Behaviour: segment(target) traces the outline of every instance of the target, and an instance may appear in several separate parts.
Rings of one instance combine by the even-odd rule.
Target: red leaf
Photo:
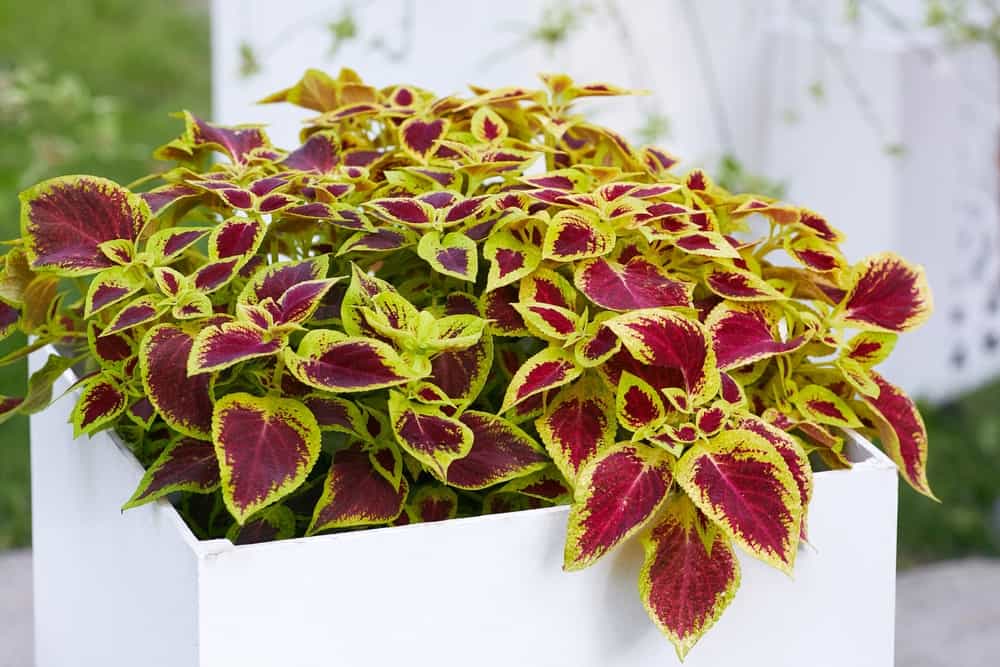
[[[409,501],[409,512],[415,522],[433,522],[447,520],[455,517],[458,509],[458,495],[448,487],[440,486],[422,486]]]
[[[892,253],[885,253],[868,258],[855,269],[852,287],[842,305],[842,318],[846,323],[862,328],[896,332],[906,331],[920,325],[929,318],[932,308],[931,296],[923,268],[907,264],[903,259]]]
[[[245,360],[273,355],[281,349],[283,342],[279,339],[271,339],[264,330],[252,325],[234,322],[227,322],[220,325],[211,326],[201,330],[196,338],[186,365],[188,374],[192,376],[223,369]]]
[[[558,212],[549,223],[542,246],[543,258],[565,262],[590,257],[600,257],[611,251],[614,247],[616,236],[612,228],[601,221],[597,214],[579,209],[569,209]]]
[[[870,371],[871,377],[878,386],[879,392],[875,397],[862,396],[871,409],[882,445],[899,468],[902,475],[915,490],[933,499],[937,499],[931,490],[926,476],[927,452],[927,434],[923,420],[913,401],[897,387],[888,382],[876,372]]]
[[[719,387],[719,377],[714,353],[701,324],[671,311],[648,309],[632,311],[609,320],[604,324],[613,330],[634,358],[645,364],[679,370],[684,380],[684,386],[694,406],[703,403],[715,396]],[[651,381],[653,387],[660,388],[664,386]],[[639,377],[646,379],[644,373],[634,373]]]
[[[216,404],[212,419],[212,438],[220,467],[223,498],[231,514],[241,526],[252,514],[286,496],[303,483],[318,458],[320,450],[320,430],[312,413],[297,400],[271,397],[260,398],[244,393],[231,393],[220,398]]]
[[[511,286],[505,286],[489,292],[483,297],[484,315],[489,322],[491,331],[497,336],[520,336],[528,334],[524,321],[512,304],[518,301],[518,292]]]
[[[170,444],[147,470],[135,492],[122,509],[136,507],[171,493],[182,491],[198,493],[209,493],[218,488],[220,481],[219,466],[215,450],[211,442],[187,437],[183,437]]]
[[[799,493],[803,516],[801,536],[805,538],[805,515],[812,497],[813,487],[812,468],[804,450],[792,437],[780,429],[755,416],[748,416],[741,420],[737,427],[751,431],[764,438],[774,446],[781,455],[789,469],[796,483]]]
[[[360,337],[348,337],[330,330],[313,330],[302,339],[297,355],[286,349],[285,356],[287,367],[298,380],[317,389],[338,392],[364,391],[397,385],[413,379],[412,374],[392,347],[378,340]]]
[[[438,142],[445,134],[447,127],[445,120],[440,118],[428,122],[417,118],[410,118],[400,125],[399,132],[401,147],[422,162],[426,161]]]
[[[485,332],[479,342],[469,348],[445,351],[434,356],[431,361],[431,374],[427,379],[442,390],[450,399],[470,403],[476,398],[488,379],[493,359],[493,346],[492,337]]]
[[[90,434],[107,426],[111,421],[122,413],[126,406],[126,397],[124,392],[114,380],[104,374],[100,374],[83,384],[78,401],[74,407],[71,416],[71,420],[74,426],[74,438],[82,434]]]
[[[781,341],[777,325],[781,312],[768,304],[722,302],[713,310],[706,323],[710,333],[719,368],[725,371],[777,355],[794,351],[802,347],[807,341],[806,336],[799,336],[787,341]]]
[[[682,660],[705,632],[716,622],[733,598],[740,582],[740,570],[736,556],[725,534],[715,529],[683,494],[677,494],[668,504],[662,519],[644,540],[645,558],[639,577],[640,596],[651,619],[674,644],[678,657]]]
[[[548,347],[531,357],[517,370],[506,391],[501,412],[505,412],[526,399],[547,390],[569,383],[581,374],[582,370],[577,367],[571,355],[563,349],[556,347]]]
[[[280,323],[303,322],[308,320],[319,306],[322,300],[329,290],[340,278],[307,281],[294,285],[284,292],[278,301],[278,306],[281,311]]]
[[[262,221],[242,218],[234,218],[224,222],[213,231],[209,240],[209,249],[210,257],[215,260],[235,257],[243,259],[255,252],[263,237],[264,227]]]
[[[790,573],[794,562],[798,544],[803,510],[797,485],[783,457],[767,439],[747,430],[727,430],[708,442],[699,442],[692,446],[677,463],[676,476],[678,482],[699,509],[751,555]]]
[[[194,340],[190,334],[173,325],[158,325],[147,332],[140,345],[139,355],[141,376],[146,394],[168,425],[188,436],[206,438],[210,436],[213,410],[211,391],[212,377],[207,375],[189,377],[187,373],[187,362]]]
[[[32,268],[51,270],[59,275],[74,276],[89,274],[115,265],[98,247],[102,243],[116,239],[135,240],[151,215],[147,204],[138,196],[110,180],[87,176],[51,178],[20,193],[22,225]]]
[[[178,184],[168,184],[140,194],[139,196],[147,203],[153,216],[158,216],[167,208],[178,201],[195,198],[201,196],[202,192],[201,190],[182,183]]]
[[[742,301],[766,301],[781,300],[786,297],[757,275],[751,272],[734,268],[725,269],[718,266],[711,266],[705,273],[705,282],[709,289],[716,294],[725,298]]]
[[[298,148],[287,156],[280,164],[291,169],[299,171],[307,171],[317,173],[327,173],[333,170],[338,162],[338,149],[334,133],[319,132],[312,135]]]
[[[208,263],[199,268],[193,277],[195,287],[202,292],[207,293],[214,291],[218,289],[227,283],[235,276],[238,269],[238,259],[228,259],[224,260]]]
[[[158,317],[165,308],[159,302],[158,298],[146,295],[138,298],[125,305],[112,319],[100,335],[105,336],[120,332],[151,321]]]
[[[326,255],[299,261],[283,262],[269,265],[259,270],[246,285],[239,297],[241,303],[258,303],[268,298],[273,299],[276,303],[289,288],[303,282],[324,278],[328,272],[329,260]]]
[[[463,489],[481,489],[506,480],[526,475],[542,468],[549,462],[544,449],[524,432],[501,417],[484,412],[466,411],[459,419],[473,432],[473,446],[466,455],[451,462],[447,469],[447,481],[449,485]]]
[[[438,408],[420,405],[406,400],[400,393],[391,392],[388,404],[393,433],[400,445],[442,480],[448,479],[447,474],[450,464],[468,454],[473,444],[473,433],[467,425],[448,416]]]
[[[245,128],[230,128],[214,125],[198,118],[186,112],[188,127],[193,145],[197,147],[205,146],[216,148],[227,154],[235,162],[243,163],[252,151],[269,146],[269,142],[266,135],[262,129],[253,127]]]
[[[564,562],[564,570],[577,570],[589,566],[620,543],[641,529],[665,503],[672,483],[672,458],[664,452],[640,444],[620,443],[602,454],[581,472],[576,487],[576,501],[570,512]]]
[[[409,488],[404,477],[396,487],[372,465],[368,455],[358,444],[335,453],[333,463],[325,481],[322,497],[316,505],[308,533],[313,534],[321,531],[339,528],[388,523],[401,514]]]
[[[691,294],[693,286],[671,278],[665,271],[641,257],[634,257],[624,264],[599,258],[578,264],[574,276],[575,286],[596,305],[612,310],[621,311],[658,307],[691,306]]]
[[[564,476],[572,482],[576,480],[580,470],[604,450],[613,445],[617,426],[613,403],[602,389],[599,383],[590,381],[585,378],[558,392],[555,398],[550,401],[544,415],[535,421],[536,428],[552,459]]]

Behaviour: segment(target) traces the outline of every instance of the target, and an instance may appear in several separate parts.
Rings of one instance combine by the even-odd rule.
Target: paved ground
[[[899,574],[897,581],[897,628],[896,645],[897,667],[994,667],[1000,664],[1000,561],[983,559],[966,559],[917,568]]]
[[[1000,662],[1000,560],[967,559],[918,568],[900,574],[897,583],[897,667],[996,667]],[[31,564],[29,551],[0,553],[0,667],[31,667]]]
[[[0,552],[0,667],[31,667],[33,660],[31,636],[32,629],[31,560],[30,551],[14,551],[12,552]]]

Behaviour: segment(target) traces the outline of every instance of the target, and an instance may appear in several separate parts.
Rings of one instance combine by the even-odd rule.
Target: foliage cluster
[[[473,88],[471,98],[443,97],[410,85],[373,88],[348,69],[335,78],[314,70],[263,102],[289,102],[315,111],[294,151],[274,147],[260,126],[218,127],[185,112],[183,133],[156,152],[176,166],[144,180],[142,193],[92,175],[47,180],[22,192],[21,238],[11,242],[0,275],[0,327],[32,335],[32,343],[0,360],[7,363],[52,343],[64,349],[30,379],[26,396],[1,398],[0,415],[32,413],[48,405],[54,380],[76,362],[84,365],[72,418],[77,435],[115,428],[148,469],[127,508],[170,495],[200,535],[244,542],[571,503],[564,561],[570,571],[588,566],[634,535],[646,545],[638,587],[648,612],[683,656],[725,609],[740,583],[736,547],[790,574],[806,531],[814,461],[831,468],[849,468],[842,428],[877,437],[912,487],[928,496],[926,431],[913,402],[872,368],[889,355],[899,334],[924,322],[932,306],[922,270],[889,253],[849,264],[838,248],[841,234],[816,212],[760,195],[728,192],[701,170],[675,175],[675,157],[653,146],[641,147],[573,112],[576,100],[629,92],[607,84],[579,85],[563,75],[542,76],[543,88]]]

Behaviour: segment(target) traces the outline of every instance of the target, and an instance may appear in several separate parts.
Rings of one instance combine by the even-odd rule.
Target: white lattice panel
[[[895,354],[882,371],[916,395],[942,401],[1000,374],[1000,244],[998,170],[998,68],[993,56],[987,49],[966,48],[954,52],[941,46],[938,35],[822,28],[809,21],[789,21],[771,28],[773,83],[759,93],[772,102],[760,125],[765,129],[759,153],[750,160],[762,171],[789,183],[789,199],[816,207],[847,234],[846,252],[852,258],[891,249],[926,267],[936,303],[935,315],[923,328],[902,336]],[[819,80],[823,85],[822,100],[807,92]]]

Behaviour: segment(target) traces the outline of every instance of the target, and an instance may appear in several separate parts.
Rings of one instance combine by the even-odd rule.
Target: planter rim
[[[298,537],[272,541],[238,545],[225,538],[202,540],[195,535],[176,509],[166,498],[160,498],[148,504],[158,506],[169,515],[169,519],[190,549],[199,557],[214,555],[236,550],[243,551],[269,549],[307,544],[315,544],[321,541],[340,541],[360,539],[373,532],[391,531],[401,536],[405,530],[444,530],[448,527],[469,526],[487,522],[506,521],[523,514],[569,513],[569,505],[563,505],[519,511],[450,519],[445,521],[413,524],[398,526],[374,526],[355,531]],[[814,473],[815,477],[850,474],[856,470],[873,470],[896,469],[896,465],[879,449],[853,429],[841,429],[847,437],[844,444],[847,457],[852,463],[852,468],[844,470],[826,470]],[[124,457],[135,472],[135,485],[145,473],[145,469],[116,432],[109,430],[103,432],[111,439],[120,455]],[[59,379],[71,388],[79,379],[73,369],[67,369]],[[47,345],[33,354],[60,354],[53,346]],[[57,397],[56,401],[68,394],[78,396],[80,388],[73,388]]]

